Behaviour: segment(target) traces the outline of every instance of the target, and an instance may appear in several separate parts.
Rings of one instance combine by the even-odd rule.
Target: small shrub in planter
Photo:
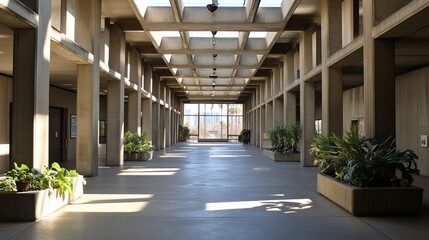
[[[251,131],[252,130],[247,129],[243,129],[240,133],[240,135],[238,137],[238,141],[243,143],[246,144],[250,143]]]
[[[127,131],[124,136],[124,144],[125,160],[148,160],[152,157],[144,157],[146,154],[151,152],[155,150],[155,146],[150,143],[146,139],[147,132],[140,136],[138,133],[134,133]]]
[[[374,139],[368,138],[361,136],[356,128],[352,128],[351,131],[347,132],[343,138],[335,135],[328,136],[322,135],[318,135],[311,146],[310,152],[315,156],[316,164],[319,168],[320,173],[333,177],[341,181],[357,187],[385,187],[390,186],[399,180],[401,186],[409,186],[413,181],[412,174],[418,174],[417,163],[418,156],[411,150],[398,151],[394,139],[388,139],[383,142],[379,142]],[[397,170],[402,174],[399,178],[395,175]]]
[[[300,139],[302,131],[300,125],[297,123],[286,125],[280,125],[275,127],[268,132],[268,137],[271,143],[272,148],[271,150],[276,153],[290,154],[298,151],[298,143]]]
[[[396,149],[395,141],[391,139],[381,142],[360,136],[355,127],[343,137],[318,135],[311,146],[311,152],[315,156],[319,170],[317,185],[318,192],[356,216],[395,215],[416,214],[422,206],[423,189],[409,185],[413,182],[412,174],[419,174],[416,163],[417,157],[412,150],[400,151]],[[401,174],[400,179],[396,175],[397,171]]]
[[[190,137],[190,129],[188,127],[179,125],[179,142],[186,142]]]

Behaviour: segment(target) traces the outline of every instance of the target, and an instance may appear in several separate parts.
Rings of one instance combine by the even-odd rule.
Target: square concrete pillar
[[[142,134],[146,134],[146,139],[151,142],[153,143],[152,139],[152,100],[148,98],[143,98],[142,101]]]
[[[368,137],[374,137],[382,141],[391,136],[395,137],[395,59],[394,41],[389,39],[383,39],[375,40],[372,36],[373,17],[371,13],[373,12],[373,1],[363,1],[363,10],[364,14],[363,18],[364,40],[364,109],[364,134]]]
[[[283,98],[278,98],[274,99],[273,107],[274,109],[273,114],[274,112],[274,124],[272,125],[276,126],[284,124],[284,102]]]
[[[315,136],[315,92],[314,83],[306,82],[301,82],[300,87],[300,113],[301,117],[300,120],[300,124],[302,128],[302,134],[300,142],[301,144],[300,151],[301,149],[301,166],[314,166],[314,158],[309,154],[309,150]]]
[[[35,29],[14,29],[14,40],[13,75],[12,135],[11,140],[11,152],[10,157],[12,161],[19,163],[24,163],[30,167],[35,167],[41,169],[49,164],[49,79],[50,57],[51,15],[51,1],[36,1],[30,6],[35,11],[39,13],[39,26]]]
[[[342,105],[343,101],[342,96],[342,70],[329,67],[327,61],[330,56],[342,47],[342,0],[321,0],[321,32],[322,62],[322,133],[327,134],[334,133],[342,136]]]
[[[151,128],[152,136],[152,140],[153,146],[154,144],[157,149],[160,149],[160,106],[159,102],[152,102],[152,120],[151,118],[152,124],[152,130]]]
[[[107,108],[107,158],[106,164],[110,166],[118,166],[123,165],[123,146],[124,124],[124,81],[108,81]]]
[[[128,129],[133,132],[138,132],[136,133],[141,134],[141,77],[142,73],[141,64],[141,59],[137,50],[133,48],[130,52],[130,81],[138,86],[137,91],[129,92],[128,97]]]
[[[288,91],[285,92],[284,101],[284,110],[285,116],[284,114],[285,124],[288,124],[293,123],[297,121],[296,110],[297,112],[296,105],[297,107],[296,100],[296,94],[292,92]]]
[[[99,107],[100,63],[99,42],[101,14],[101,0],[88,1],[84,0],[76,0],[76,30],[75,39],[77,43],[93,54],[93,63],[86,65],[78,65],[77,86],[77,131],[76,146],[77,150],[76,159],[76,167],[78,172],[86,176],[96,176],[98,173],[98,135]]]

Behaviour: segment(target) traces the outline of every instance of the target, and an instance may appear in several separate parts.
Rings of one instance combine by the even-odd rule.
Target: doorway
[[[53,162],[64,162],[65,158],[66,149],[63,147],[65,146],[64,141],[66,135],[65,133],[64,120],[64,116],[65,110],[62,108],[50,107],[49,112],[49,162],[50,166]]]

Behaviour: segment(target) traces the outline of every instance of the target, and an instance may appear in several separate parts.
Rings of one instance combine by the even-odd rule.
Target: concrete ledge
[[[272,152],[274,151],[267,150],[263,150],[263,154],[276,162],[300,162],[300,153],[285,154],[277,153]]]
[[[317,191],[322,195],[346,210],[356,216],[394,215],[403,215],[416,214],[420,209],[422,204],[423,190],[422,188],[414,187],[394,187],[372,188],[361,188],[342,183],[333,178],[319,173],[317,179]]]
[[[83,187],[82,183],[83,177],[81,176],[76,179],[74,190],[73,189],[74,196],[72,199],[67,192],[64,200],[60,197],[56,198],[57,190],[56,190],[49,194],[49,190],[18,192],[0,192],[0,221],[35,221],[40,218],[44,217],[64,206],[70,202],[79,198],[83,195]]]

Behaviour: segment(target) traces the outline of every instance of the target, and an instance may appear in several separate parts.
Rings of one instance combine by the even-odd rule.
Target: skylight
[[[146,2],[146,5],[149,6],[171,6],[169,0],[135,0],[137,1]]]
[[[284,0],[261,0],[260,3],[259,7],[281,7],[282,1]],[[288,1],[290,0],[286,0]]]
[[[180,39],[180,33],[177,31],[152,31],[148,32],[150,33],[156,42],[159,47],[161,44],[162,38],[167,37],[179,37]]]
[[[211,38],[213,37],[212,32],[208,31],[190,31],[189,33],[189,37],[194,38]],[[237,31],[218,31],[215,36],[215,38],[238,38],[239,34],[239,32]]]
[[[250,32],[249,37],[250,38],[266,38],[267,34],[267,32]]]
[[[218,0],[219,6],[220,7],[243,7],[246,0]],[[186,7],[196,7],[207,6],[205,5],[210,4],[213,2],[210,0],[182,0],[183,5]]]

